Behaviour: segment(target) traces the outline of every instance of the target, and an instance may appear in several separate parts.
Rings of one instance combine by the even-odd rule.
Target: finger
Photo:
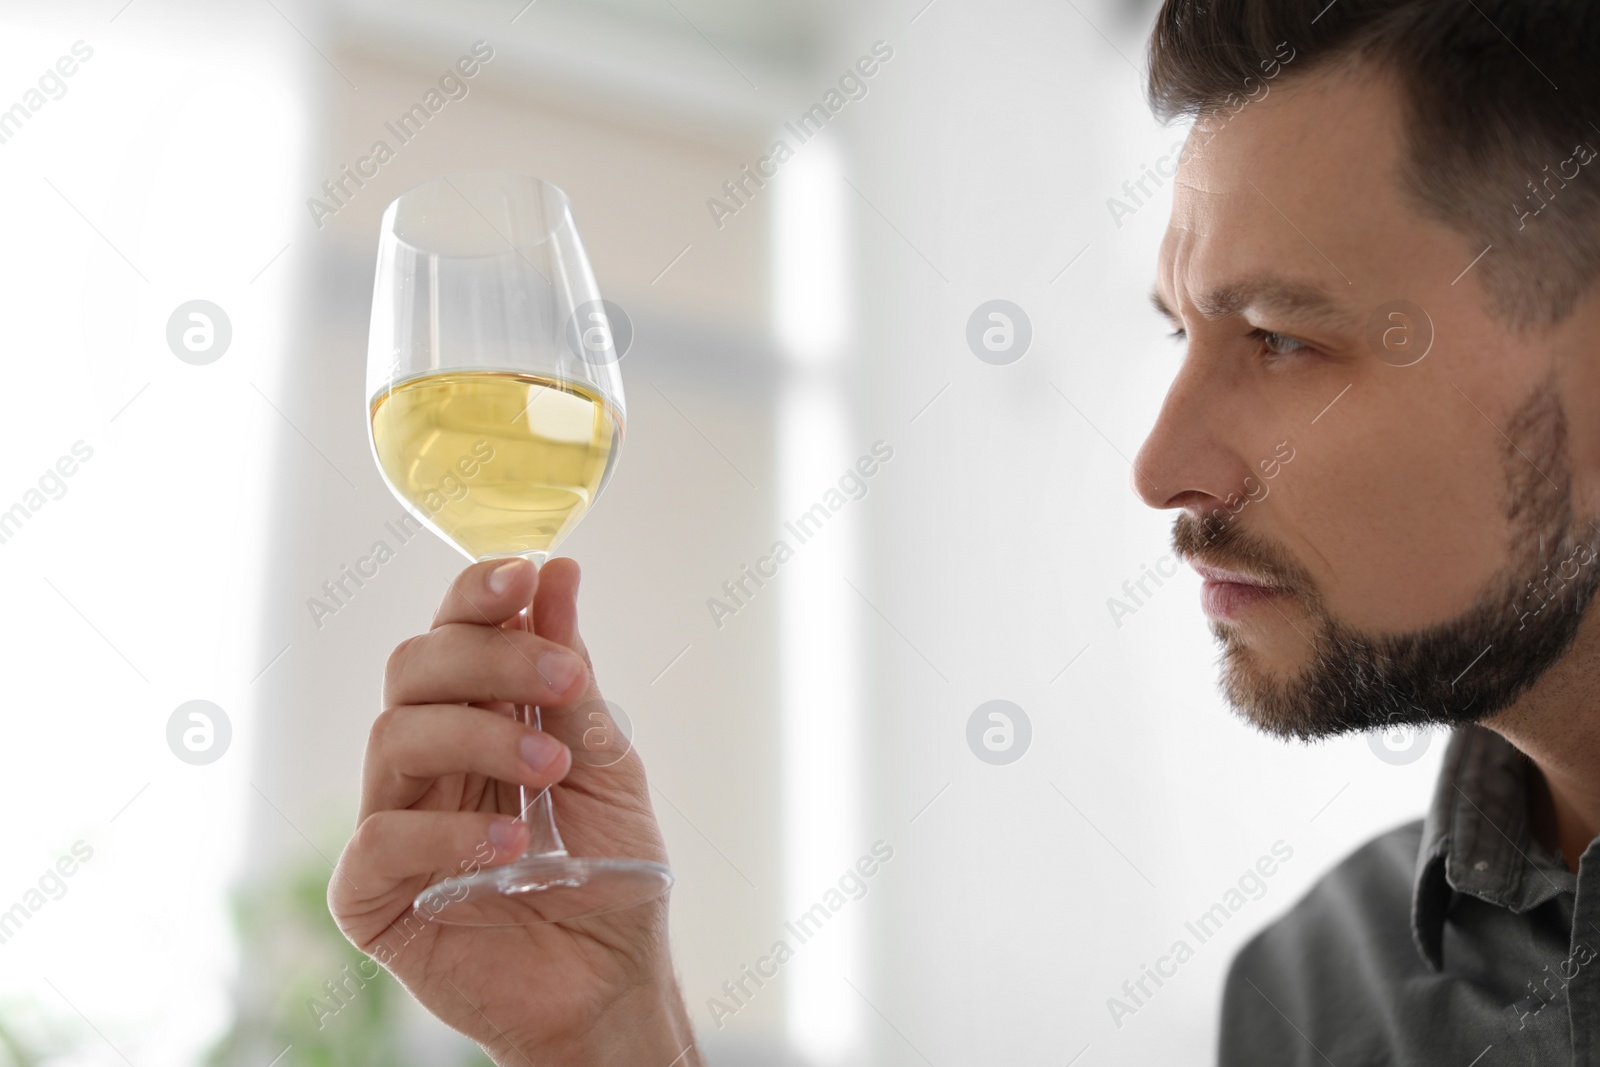
[[[362,810],[366,812],[410,806],[436,777],[467,773],[541,789],[561,780],[571,767],[571,752],[558,739],[495,712],[452,704],[400,705],[380,713],[369,735]]]
[[[367,896],[383,893],[393,883],[443,870],[467,874],[471,864],[493,867],[519,857],[527,844],[528,825],[508,816],[485,813],[384,810],[372,813],[362,820],[339,862],[342,881]]]
[[[631,747],[612,715],[610,705],[601,697],[595,679],[590,655],[577,627],[576,597],[581,575],[578,563],[568,557],[548,561],[541,570],[540,586],[532,609],[533,623],[541,636],[569,647],[582,656],[587,668],[588,684],[581,694],[544,717],[544,727],[567,743],[577,755],[577,765],[612,766],[623,758],[614,747],[620,737],[625,747],[619,751],[626,753]]]
[[[486,560],[468,567],[460,573],[447,591],[431,625],[435,628],[452,623],[469,623],[497,626],[511,619],[532,600],[539,581],[538,571],[526,558]]]
[[[385,707],[409,704],[446,704],[503,701],[521,705],[559,704],[582,692],[588,672],[585,663],[569,649],[535,634],[513,629],[449,622],[402,643],[389,658],[384,687]]]

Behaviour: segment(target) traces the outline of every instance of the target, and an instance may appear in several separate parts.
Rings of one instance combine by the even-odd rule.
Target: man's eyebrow
[[[1159,289],[1159,285],[1153,285],[1149,293],[1149,300],[1157,312],[1174,324],[1180,324],[1177,314],[1168,306]]]
[[[1348,328],[1354,325],[1356,318],[1348,308],[1323,290],[1313,285],[1271,278],[1261,278],[1220,285],[1202,294],[1195,301],[1196,308],[1206,319],[1217,319],[1239,314],[1247,309],[1276,314],[1331,328]],[[1148,296],[1157,311],[1176,325],[1181,325],[1181,321],[1155,285]]]

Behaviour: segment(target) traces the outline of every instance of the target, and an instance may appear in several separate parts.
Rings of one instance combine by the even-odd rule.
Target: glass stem
[[[552,799],[549,788],[536,790],[524,785],[519,787],[520,817],[529,825],[529,841],[523,857],[540,856],[566,856],[567,852],[555,824]],[[538,729],[542,729],[540,706],[518,705],[514,711],[515,721]],[[527,605],[516,615],[515,627],[532,633],[531,605]]]

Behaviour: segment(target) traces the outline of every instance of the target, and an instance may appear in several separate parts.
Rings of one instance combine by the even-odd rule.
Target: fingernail
[[[524,735],[519,743],[522,757],[532,770],[541,773],[551,766],[559,757],[562,744],[547,734],[535,732]]]
[[[499,851],[513,852],[521,850],[526,830],[526,825],[509,817],[491,822],[488,833],[489,842]]]
[[[538,659],[537,668],[543,680],[556,692],[563,692],[577,678],[584,668],[582,662],[570,653],[562,652],[546,652]]]
[[[504,593],[510,586],[520,568],[528,562],[520,557],[501,564],[490,571],[487,577],[487,585],[490,592],[497,595]]]

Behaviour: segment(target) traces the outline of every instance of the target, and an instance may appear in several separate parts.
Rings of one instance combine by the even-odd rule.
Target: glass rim
[[[452,172],[436,175],[408,188],[390,201],[384,210],[380,225],[380,239],[418,254],[454,260],[488,259],[500,256],[520,256],[519,248],[542,246],[564,229],[577,233],[570,196],[560,186],[548,179],[515,170],[488,168]],[[477,254],[463,254],[438,252],[402,237],[395,229],[394,220],[402,201],[442,182],[448,185],[472,207],[476,208],[461,190],[453,184],[453,180],[482,176],[517,179],[545,192],[553,192],[561,207],[562,220],[559,225],[549,230],[537,240],[523,244],[514,244],[502,234],[508,248]],[[489,222],[490,227],[498,232],[498,228]]]

